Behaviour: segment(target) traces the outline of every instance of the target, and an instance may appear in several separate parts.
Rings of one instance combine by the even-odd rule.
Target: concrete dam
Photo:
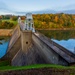
[[[34,26],[29,26],[30,27],[29,30],[28,29],[24,30],[23,31],[23,27],[25,29],[23,26],[23,23],[19,21],[20,22],[19,25],[17,25],[13,31],[11,38],[9,43],[7,52],[5,56],[0,59],[3,60],[9,60],[11,65],[14,66],[20,66],[34,64],[55,64],[64,65],[68,66],[66,65],[71,65],[75,64],[75,54],[72,53],[63,47],[54,42],[53,41],[42,34],[36,31],[35,33]],[[33,25],[33,21],[31,24]],[[34,28],[30,28],[32,27],[33,27]],[[27,23],[25,24],[27,25]],[[25,27],[27,28],[27,26]]]

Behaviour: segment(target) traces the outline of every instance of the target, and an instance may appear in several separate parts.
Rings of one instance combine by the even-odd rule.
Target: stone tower
[[[26,16],[25,25],[23,29],[24,30],[32,30],[30,31],[35,32],[34,25],[33,18],[31,13],[27,13]]]
[[[21,22],[21,18],[19,16],[18,20],[18,24],[22,23]]]
[[[23,23],[21,22],[21,18],[18,19],[18,22],[20,26],[21,32],[21,42],[22,50],[25,54],[30,46],[31,46],[32,42],[32,32],[35,32],[33,20],[32,14],[31,13],[27,13],[26,16],[26,18],[25,23]]]

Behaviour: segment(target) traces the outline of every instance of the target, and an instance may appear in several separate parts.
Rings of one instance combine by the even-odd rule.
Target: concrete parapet
[[[35,43],[35,44],[37,47],[38,48],[39,52],[40,55],[44,58],[45,61],[46,61],[47,63],[52,63],[52,64],[68,65],[68,62],[67,61],[65,61],[65,59],[62,58],[58,53],[54,51],[54,50],[51,48],[51,46],[53,47],[53,45],[52,46],[50,42],[48,42],[49,40],[45,39],[45,36],[42,36],[41,34],[38,33],[38,34],[37,33],[33,33],[32,38]],[[51,45],[51,46],[50,45]]]
[[[8,50],[6,51],[10,50],[17,40],[20,36],[20,29],[18,25],[13,29],[12,35],[10,39],[9,45],[8,46]]]

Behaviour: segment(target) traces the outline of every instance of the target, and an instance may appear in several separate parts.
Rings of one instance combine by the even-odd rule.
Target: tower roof
[[[32,17],[32,13],[27,13],[26,15],[26,19],[34,19]]]

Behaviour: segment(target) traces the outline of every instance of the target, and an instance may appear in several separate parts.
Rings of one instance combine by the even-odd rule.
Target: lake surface
[[[50,30],[52,31],[48,30],[47,31],[41,30],[43,31],[39,31],[48,37],[55,42],[59,44],[67,49],[72,52],[75,53],[75,30],[66,30],[68,31],[64,30],[66,31],[60,30]]]
[[[9,37],[0,37],[0,58],[4,56],[6,53],[8,46],[9,41]]]

